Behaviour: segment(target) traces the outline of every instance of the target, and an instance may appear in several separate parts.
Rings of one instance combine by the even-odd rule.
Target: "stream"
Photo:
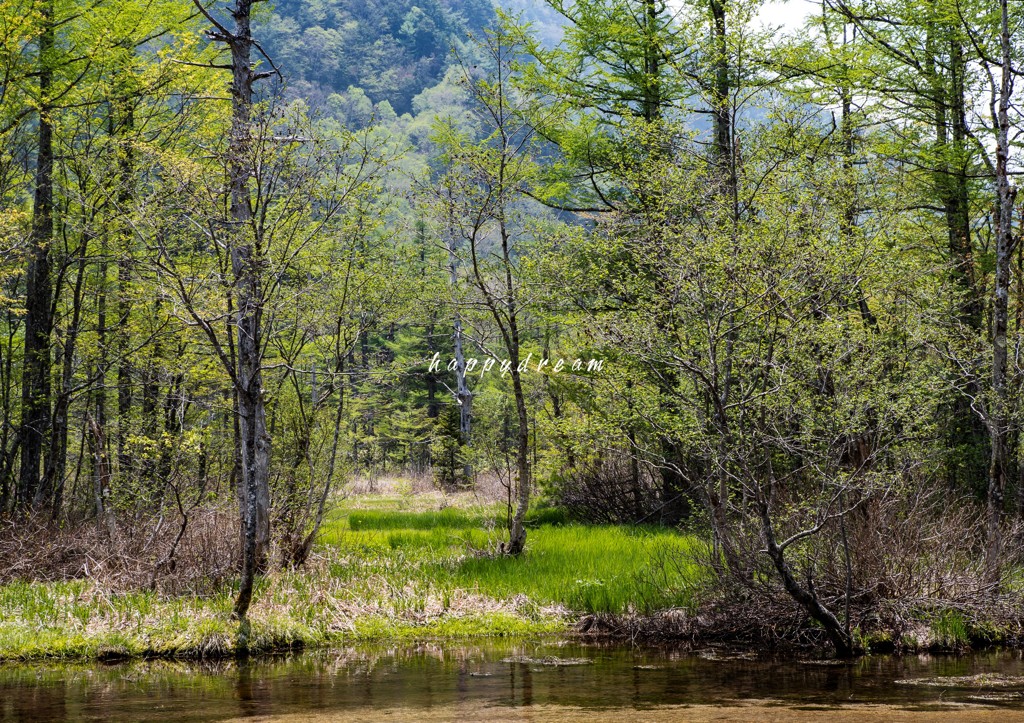
[[[244,662],[138,661],[114,664],[0,664],[0,721],[206,721],[555,720],[559,721],[666,720],[997,720],[1024,719],[1024,656],[1018,651],[998,651],[959,656],[868,656],[849,663],[803,657],[762,657],[723,649],[679,650],[670,648],[593,645],[560,641],[487,640],[479,641],[364,646],[308,652]]]

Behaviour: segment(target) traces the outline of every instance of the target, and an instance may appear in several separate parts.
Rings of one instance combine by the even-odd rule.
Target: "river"
[[[489,640],[470,643],[433,643],[351,647],[242,662],[217,663],[146,661],[111,664],[41,664],[0,666],[0,721],[269,721],[548,721],[609,721],[934,720],[955,721],[1024,719],[1024,657],[1018,652],[988,652],[962,656],[870,656],[848,663],[802,657],[764,657],[711,648],[697,651],[616,645],[586,645],[574,642]]]

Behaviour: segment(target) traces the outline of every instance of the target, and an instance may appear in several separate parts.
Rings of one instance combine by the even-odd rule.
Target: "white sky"
[[[820,0],[773,0],[762,5],[759,14],[759,19],[763,25],[770,27],[777,27],[782,26],[783,32],[792,31],[802,26],[806,17],[812,13],[820,12],[821,6]]]

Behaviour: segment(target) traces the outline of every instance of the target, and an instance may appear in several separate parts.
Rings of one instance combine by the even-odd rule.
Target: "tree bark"
[[[249,179],[251,174],[251,118],[253,102],[253,83],[264,74],[254,72],[251,58],[254,45],[251,30],[251,10],[255,0],[236,0],[230,12],[234,22],[234,30],[229,30],[214,19],[198,1],[194,0],[195,5],[217,28],[209,36],[228,45],[231,55],[231,71],[232,121],[228,146],[227,166],[230,198],[231,260],[237,309],[235,314],[237,363],[233,371],[241,447],[242,525],[242,572],[239,594],[233,612],[235,618],[245,620],[251,602],[254,578],[269,541],[269,470],[271,441],[267,426],[262,384],[262,321],[264,301],[261,286],[263,262],[260,243],[254,237]]]
[[[516,405],[518,426],[517,433],[517,500],[516,509],[510,525],[510,537],[507,554],[520,555],[525,548],[526,538],[525,519],[529,505],[532,481],[529,454],[529,421],[520,369],[520,339],[518,321],[518,303],[512,271],[510,240],[503,208],[499,215],[499,225],[503,258],[506,292],[505,303],[508,325],[506,336],[506,345],[510,354],[512,386]],[[504,165],[502,165],[501,184],[504,185]]]
[[[644,62],[643,113],[644,120],[648,123],[653,123],[660,120],[662,103],[660,75],[663,52],[658,42],[659,26],[659,10],[656,0],[644,0],[645,21],[646,35],[644,45]]]
[[[463,334],[461,311],[456,308],[453,319],[453,338],[456,379],[456,401],[459,406],[460,422],[460,441],[463,446],[469,446],[471,437],[472,393],[468,387],[466,376],[466,362],[463,347]],[[454,301],[458,282],[458,259],[453,221],[449,219],[446,230],[445,239],[448,255],[449,283]],[[467,482],[472,478],[471,466],[468,461],[464,465],[463,473]],[[449,203],[449,214],[454,208],[454,203]]]
[[[64,480],[66,475],[67,453],[68,419],[74,380],[74,365],[77,342],[80,331],[88,240],[87,235],[79,248],[78,269],[72,297],[72,317],[65,333],[64,346],[61,361],[60,387],[56,396],[52,421],[52,433],[45,466],[43,487],[50,490],[51,511],[54,518],[58,515],[62,504]]]
[[[531,477],[530,477],[528,417],[521,377],[518,371],[512,371],[512,381],[518,421],[517,438],[517,486],[516,509],[511,522],[509,544],[506,552],[511,555],[520,555],[525,548],[526,540],[525,518],[529,507]],[[511,359],[514,365],[518,365],[518,350]]]
[[[986,570],[989,581],[998,582],[1000,574],[999,563],[1002,543],[1001,527],[1005,492],[1010,474],[1009,442],[1011,421],[1008,376],[1008,342],[1007,338],[1011,263],[1014,244],[1013,229],[1013,206],[1017,189],[1011,185],[1008,166],[1010,131],[1009,109],[1011,101],[1013,74],[1007,0],[1000,0],[1001,22],[1001,71],[997,106],[994,110],[997,131],[996,160],[996,243],[992,327],[993,364],[992,369],[992,397],[987,419],[991,443],[991,458],[988,484]]]
[[[117,245],[117,325],[114,337],[114,353],[117,359],[117,436],[116,440],[118,467],[121,475],[126,475],[132,465],[126,449],[126,441],[129,433],[132,398],[132,369],[129,355],[131,303],[131,271],[133,263],[131,249],[131,227],[122,217],[118,222]],[[134,156],[130,141],[125,140],[121,145],[119,159],[119,173],[118,210],[125,218],[128,214],[134,186]],[[121,135],[126,139],[134,125],[134,113],[128,107],[120,128]]]
[[[821,625],[839,657],[850,657],[853,652],[850,639],[841,623],[820,601],[815,592],[809,576],[807,589],[801,586],[795,577],[785,558],[785,550],[776,539],[767,500],[763,496],[758,501],[766,550],[789,595],[806,611],[809,616]]]
[[[50,248],[53,238],[53,175],[54,161],[51,93],[53,80],[50,55],[55,46],[54,9],[52,0],[42,6],[42,31],[39,38],[39,64],[38,68],[40,104],[38,126],[38,142],[32,227],[26,282],[25,338],[22,383],[21,464],[16,504],[21,507],[51,505],[53,490],[41,482],[40,468],[51,423],[51,360],[52,292]]]
[[[713,118],[714,148],[716,159],[721,166],[730,187],[735,184],[733,164],[732,131],[730,95],[729,61],[726,18],[727,0],[710,0],[710,8],[712,16],[712,30],[714,45],[714,85],[712,114]]]

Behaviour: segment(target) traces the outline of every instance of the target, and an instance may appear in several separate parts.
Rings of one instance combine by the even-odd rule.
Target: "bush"
[[[612,453],[578,467],[565,470],[555,479],[551,481],[551,495],[556,507],[564,508],[575,519],[595,523],[626,524],[653,521],[661,506],[655,474],[650,466],[641,462],[634,463],[627,453]]]

